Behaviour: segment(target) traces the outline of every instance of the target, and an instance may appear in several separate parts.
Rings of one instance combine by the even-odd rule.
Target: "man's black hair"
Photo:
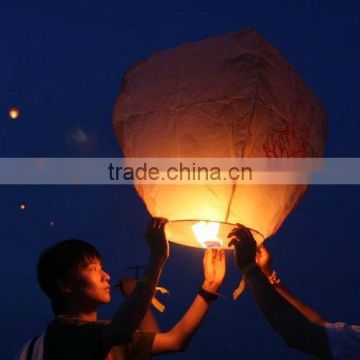
[[[59,315],[63,310],[63,293],[61,290],[61,283],[73,280],[79,266],[87,264],[92,258],[101,261],[101,256],[98,250],[92,245],[85,241],[77,239],[68,239],[60,242],[44,250],[40,256],[37,267],[37,275],[40,286],[45,293],[51,300],[54,313]]]

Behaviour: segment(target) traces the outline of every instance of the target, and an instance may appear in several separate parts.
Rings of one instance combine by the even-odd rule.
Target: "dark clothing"
[[[155,334],[153,333],[143,333],[139,331],[136,332],[129,343],[113,347],[112,349],[106,348],[103,342],[103,329],[110,321],[84,321],[72,316],[62,315],[55,318],[48,326],[45,337],[44,346],[44,360],[142,360],[146,360],[150,359],[152,346]]]

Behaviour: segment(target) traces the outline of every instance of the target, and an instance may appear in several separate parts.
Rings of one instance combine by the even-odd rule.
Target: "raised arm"
[[[324,327],[309,320],[296,308],[277,292],[257,265],[255,261],[256,253],[256,243],[252,236],[251,232],[246,228],[239,225],[229,235],[232,239],[228,246],[235,246],[235,254],[237,265],[246,277],[246,281],[252,293],[264,316],[273,328],[283,339],[288,345],[297,349],[316,356],[323,359],[331,359],[332,357],[326,333]]]
[[[149,305],[153,296],[163,267],[169,255],[169,246],[165,236],[164,228],[168,220],[161,218],[154,218],[147,227],[145,235],[151,254],[149,262],[145,270],[143,275],[139,280],[135,288],[122,305],[119,306],[110,324],[104,328],[104,332],[103,336],[105,346],[112,347],[112,346],[128,342],[135,331],[139,326],[149,308]]]
[[[160,330],[156,319],[151,309],[149,308],[146,313],[143,319],[139,325],[138,329],[143,332],[150,332],[155,333],[160,332]],[[122,278],[120,281],[120,290],[123,295],[123,296],[127,298],[132,292],[135,288],[137,283],[137,279],[133,278]]]
[[[328,322],[323,318],[313,309],[301,301],[290,292],[279,279],[273,279],[272,284],[277,292],[282,296],[292,305],[299,311],[309,320],[319,325],[324,325]],[[271,283],[271,277],[275,274],[271,267],[271,255],[267,249],[262,245],[257,249],[256,258],[256,262],[264,274],[269,280]]]
[[[190,307],[177,324],[168,332],[156,334],[152,349],[154,354],[161,354],[169,352],[180,351],[184,350],[189,343],[192,337],[201,324],[211,305],[212,301],[217,298],[217,293],[223,281],[226,270],[226,258],[224,250],[205,250],[203,262],[204,272],[205,278],[199,293]]]

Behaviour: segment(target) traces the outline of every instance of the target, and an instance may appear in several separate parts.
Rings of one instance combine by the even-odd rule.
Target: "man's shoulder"
[[[104,327],[110,322],[108,321],[85,321],[75,316],[69,315],[61,315],[54,318],[49,324],[46,331],[46,338],[45,336],[46,343],[52,343],[56,338],[56,343],[77,344],[87,344],[90,342],[101,347],[102,344]]]
[[[71,315],[59,315],[54,318],[48,325],[47,332],[52,331],[58,329],[78,329],[85,328],[83,329],[90,328],[101,328],[109,324],[111,322],[107,320],[95,321],[85,321],[75,316]]]
[[[76,316],[74,315],[64,314],[62,315],[58,315],[48,324],[65,325],[63,326],[71,325],[75,325],[75,326],[79,325],[94,324],[105,325],[109,323],[111,321],[107,320],[101,320],[91,321],[83,320]]]
[[[71,359],[82,358],[100,358],[110,350],[105,347],[103,341],[103,329],[109,321],[84,321],[74,316],[66,315],[60,315],[53,319],[49,324],[46,331],[44,349],[49,358],[54,358],[49,355],[62,354],[63,358]],[[96,357],[92,357],[95,353]]]
[[[107,320],[99,321],[84,321],[76,317],[67,315],[61,315],[52,320],[48,326],[45,339],[45,346],[47,354],[57,354],[61,353],[64,358],[71,359],[87,358],[92,359],[105,358],[111,349],[104,344],[103,333],[104,326],[111,322]],[[145,360],[150,359],[152,346],[155,334],[136,331],[128,343],[116,346],[112,348],[114,358],[121,359],[131,354],[132,359]]]

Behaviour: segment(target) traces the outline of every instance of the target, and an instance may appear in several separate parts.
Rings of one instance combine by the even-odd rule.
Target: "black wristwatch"
[[[209,302],[210,302],[214,301],[218,299],[218,295],[215,293],[210,292],[202,288],[201,287],[198,293],[203,299]]]

